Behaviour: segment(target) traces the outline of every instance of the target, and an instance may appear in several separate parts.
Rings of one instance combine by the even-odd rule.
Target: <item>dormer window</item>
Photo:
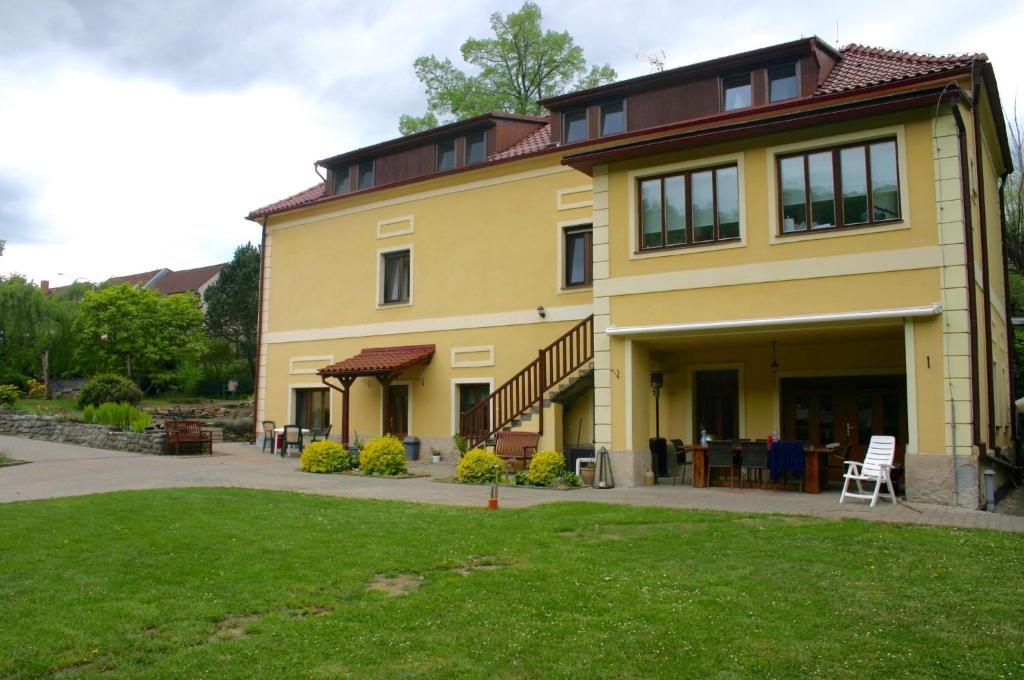
[[[486,146],[485,133],[481,131],[466,136],[466,165],[470,165],[483,162],[486,158]]]
[[[358,167],[358,181],[357,188],[361,190],[373,187],[374,183],[374,163],[373,159],[360,161]]]
[[[793,63],[773,67],[768,69],[769,91],[769,102],[777,102],[798,97],[798,85],[796,71],[796,65]]]
[[[442,171],[450,170],[455,168],[455,142],[452,138],[438,143],[436,153],[436,171]]]
[[[344,194],[351,191],[350,172],[349,166],[342,166],[344,167],[336,168],[333,172],[333,194]]]
[[[603,104],[600,106],[600,136],[606,136],[625,132],[625,110],[624,101],[620,100]]]
[[[724,105],[724,110],[727,111],[750,107],[752,103],[752,97],[751,78],[749,73],[738,75],[723,79]]]
[[[567,112],[563,114],[563,141],[567,144],[588,139],[587,109],[579,109],[579,110]]]

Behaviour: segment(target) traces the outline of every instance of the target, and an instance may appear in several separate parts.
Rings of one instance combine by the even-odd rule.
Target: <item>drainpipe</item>
[[[1007,237],[1005,207],[1005,186],[1010,173],[1006,171],[1000,176],[999,191],[1000,221],[1001,231],[1001,255],[1004,279],[1004,291],[1005,315],[1007,339],[1010,419],[1011,446],[1015,453],[1015,458],[1018,465],[1020,464],[1020,456],[1017,450],[1018,429],[1015,402],[1015,348],[1014,343],[1015,335],[1012,322],[1010,306],[1010,292],[1008,260],[1006,256],[1006,243]]]
[[[264,291],[264,272],[266,253],[267,223],[268,218],[265,214],[262,220],[261,255],[258,288],[259,292],[258,299],[257,332],[257,348],[256,366],[254,378],[254,388],[253,439],[254,443],[259,429],[259,385],[261,366],[263,301]]]
[[[981,132],[981,108],[979,104],[982,79],[976,73],[974,77],[976,83],[972,95],[973,106],[972,113],[974,132],[975,168],[979,207],[979,231],[981,251],[983,296],[985,333],[985,369],[987,393],[987,448],[993,448],[995,440],[995,415],[993,371],[991,292],[989,253],[988,244],[988,228],[985,196],[983,142]]]
[[[977,310],[974,247],[973,215],[971,208],[967,136],[963,118],[959,108],[959,97],[954,96],[951,110],[956,123],[959,143],[961,194],[964,224],[967,289],[967,298],[969,321],[968,335],[969,340],[970,379],[972,396],[971,411],[972,428],[971,433],[972,443],[981,447],[980,416],[980,392],[978,364]]]

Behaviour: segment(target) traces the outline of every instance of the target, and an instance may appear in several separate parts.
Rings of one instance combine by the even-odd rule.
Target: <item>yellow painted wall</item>
[[[578,445],[586,445],[593,444],[594,408],[594,394],[592,389],[583,392],[574,402],[563,409],[562,420],[563,424],[562,433],[562,446],[566,449]]]
[[[557,191],[591,184],[588,176],[559,165],[558,158],[549,156],[381,191],[271,220],[271,281],[269,327],[273,331],[345,326],[526,309],[544,306],[589,304],[590,290],[558,294],[558,222],[589,219],[591,207],[557,210]],[[377,308],[378,250],[406,246],[412,247],[412,305]],[[378,222],[411,216],[415,232],[378,239]],[[547,171],[551,173],[477,188],[468,185],[514,175]],[[571,197],[573,201],[590,200],[589,192]],[[287,226],[308,219],[298,226]]]

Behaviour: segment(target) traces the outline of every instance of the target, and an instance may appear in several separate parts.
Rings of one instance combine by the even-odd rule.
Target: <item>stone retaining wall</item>
[[[54,417],[0,413],[0,434],[35,439],[39,439],[120,451],[129,451],[148,454],[159,454],[163,453],[164,433],[153,431],[142,433],[116,431],[105,425],[86,424],[73,422],[62,422]]]

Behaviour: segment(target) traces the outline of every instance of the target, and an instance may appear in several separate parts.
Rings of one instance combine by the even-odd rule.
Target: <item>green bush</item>
[[[15,385],[9,384],[0,385],[0,406],[4,406],[8,407],[13,406],[20,396],[20,391]]]
[[[359,467],[363,474],[398,475],[406,472],[404,446],[397,438],[390,434],[370,440],[360,452],[360,463]]]
[[[12,385],[21,391],[25,391],[28,386],[27,382],[28,378],[24,375],[15,370],[7,368],[0,368],[0,385]]]
[[[141,390],[128,378],[114,374],[98,374],[89,380],[80,392],[78,399],[78,406],[83,409],[90,404],[97,406],[106,402],[119,403],[125,402],[134,405],[138,404],[143,396]]]
[[[38,400],[46,398],[46,385],[43,383],[32,378],[27,380],[26,395],[28,399]]]
[[[560,477],[565,475],[565,459],[561,453],[553,450],[540,451],[532,457],[526,477],[529,484],[536,486],[550,486]]]
[[[472,449],[463,455],[457,467],[457,479],[462,482],[480,483],[493,482],[500,472],[504,470],[504,466],[500,458],[495,454],[482,449]]]
[[[87,406],[83,411],[83,422],[112,426],[124,431],[144,432],[152,423],[152,416],[148,413],[138,409],[126,402],[116,403],[108,402],[97,407]]]
[[[340,444],[327,440],[310,443],[302,452],[300,458],[300,466],[303,471],[315,473],[331,473],[350,469],[350,455]]]

